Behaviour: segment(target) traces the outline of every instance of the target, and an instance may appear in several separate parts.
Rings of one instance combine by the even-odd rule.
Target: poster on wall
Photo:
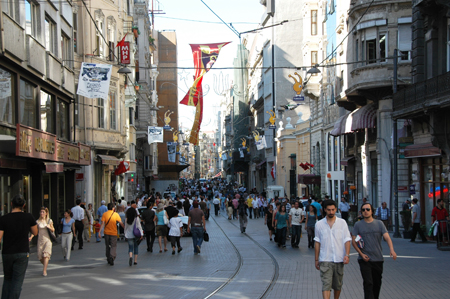
[[[102,98],[106,100],[108,99],[109,88],[112,70],[112,65],[104,64],[99,64],[87,63],[83,62],[80,71],[77,93],[79,95],[90,98]]]
[[[148,126],[148,142],[149,144],[156,143],[162,143],[163,141],[163,128],[161,127]]]
[[[173,142],[167,142],[168,158],[168,162],[175,163],[176,161],[176,147],[177,143]]]

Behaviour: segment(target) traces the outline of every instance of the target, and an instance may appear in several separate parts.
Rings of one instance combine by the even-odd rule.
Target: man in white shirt
[[[324,299],[329,299],[331,295],[331,289],[334,289],[334,298],[338,299],[342,288],[344,264],[348,264],[349,260],[350,246],[351,238],[347,224],[342,218],[337,218],[335,214],[337,210],[336,202],[332,200],[323,201],[323,208],[327,216],[315,224],[315,268],[320,271],[320,275],[322,282],[322,293]]]
[[[304,218],[304,212],[302,208],[299,208],[299,203],[297,200],[294,205],[294,208],[291,208],[289,214],[289,221],[291,225],[291,233],[292,235],[291,240],[291,244],[292,248],[299,248],[299,244],[301,236],[301,230],[302,228],[301,223],[303,222]]]
[[[220,203],[219,194],[217,194],[213,200],[214,207],[215,211],[215,216],[218,216],[219,214]]]
[[[341,202],[339,204],[339,211],[341,214],[342,219],[344,219],[348,224],[348,219],[350,207],[348,203],[343,196],[341,199]]]
[[[255,197],[253,197],[252,204],[255,219],[260,217],[259,212],[259,206],[258,199]]]
[[[84,218],[84,209],[80,207],[81,201],[82,200],[78,199],[76,201],[76,206],[71,209],[73,216],[72,218],[75,220],[75,233],[77,237],[77,239],[79,243],[79,248],[77,249],[83,249],[83,234],[84,226],[82,222]],[[75,238],[73,238],[72,242],[72,246],[71,250],[74,250]]]

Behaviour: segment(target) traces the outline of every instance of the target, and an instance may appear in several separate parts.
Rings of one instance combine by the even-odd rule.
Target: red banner
[[[130,64],[130,42],[123,42],[124,45],[120,47],[121,59],[121,64]]]
[[[180,103],[189,106],[196,106],[196,111],[195,120],[192,128],[189,142],[198,145],[198,133],[200,130],[202,120],[203,106],[203,102],[202,85],[203,75],[209,71],[217,60],[219,54],[222,47],[228,44],[229,42],[224,43],[206,44],[190,44],[192,50],[195,70],[194,83]]]

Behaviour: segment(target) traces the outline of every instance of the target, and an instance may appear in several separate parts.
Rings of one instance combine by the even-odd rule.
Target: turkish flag
[[[275,180],[276,173],[275,164],[273,164],[271,171],[271,175],[274,180]]]
[[[130,166],[129,162],[121,161],[115,170],[114,174],[117,175],[123,174],[129,170]]]
[[[125,38],[128,33],[127,32],[120,42],[117,43],[116,47],[121,46],[119,47],[123,47],[125,42]]]

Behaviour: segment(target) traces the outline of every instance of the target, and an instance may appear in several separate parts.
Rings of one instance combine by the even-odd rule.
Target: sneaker
[[[197,246],[197,252],[200,253],[201,252],[201,248],[198,244]]]
[[[178,253],[179,253],[184,249],[181,247],[179,248],[178,249]]]
[[[131,256],[129,259],[129,266],[132,266],[133,260]]]

